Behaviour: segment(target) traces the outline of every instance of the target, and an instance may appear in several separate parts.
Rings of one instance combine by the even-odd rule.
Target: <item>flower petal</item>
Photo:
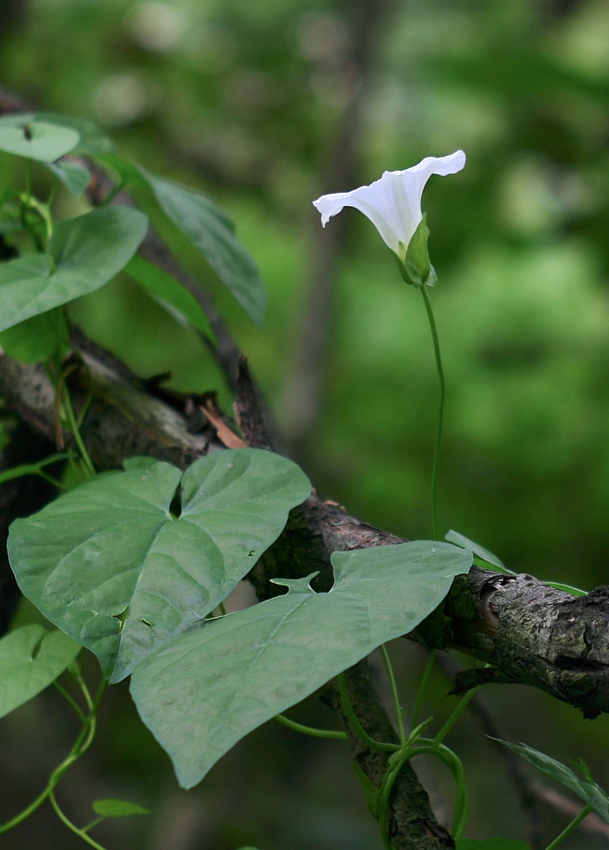
[[[402,171],[384,172],[381,178],[371,184],[346,193],[336,193],[322,196],[313,203],[321,214],[323,226],[346,206],[356,208],[370,219],[389,248],[399,256],[404,253],[415,231],[422,219],[421,198],[424,187],[432,174],[445,175],[459,172],[465,166],[465,155],[462,150],[444,157],[428,157],[409,169]]]

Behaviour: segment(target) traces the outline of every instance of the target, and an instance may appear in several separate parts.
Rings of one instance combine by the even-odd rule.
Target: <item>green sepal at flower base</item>
[[[428,248],[429,228],[427,227],[425,214],[416,229],[407,246],[400,242],[400,254],[396,256],[401,277],[406,283],[417,287],[428,286],[435,286],[437,279],[436,273],[430,262]]]

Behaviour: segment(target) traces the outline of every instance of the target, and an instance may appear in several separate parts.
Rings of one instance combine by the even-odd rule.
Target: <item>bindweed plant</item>
[[[107,686],[127,679],[140,718],[172,760],[179,785],[187,790],[200,782],[226,752],[258,726],[274,719],[303,734],[329,739],[328,746],[351,746],[376,758],[376,772],[356,766],[384,847],[457,847],[462,850],[525,850],[527,843],[499,839],[467,839],[468,803],[463,765],[446,741],[477,689],[470,687],[434,735],[431,717],[420,716],[433,653],[412,709],[405,713],[385,642],[414,632],[427,621],[442,625],[442,606],[457,576],[468,574],[474,560],[508,579],[513,576],[493,554],[454,531],[441,541],[437,496],[445,386],[439,339],[429,293],[437,278],[429,259],[427,223],[420,204],[425,183],[434,174],[456,174],[466,165],[464,152],[426,160],[403,172],[386,172],[379,181],[356,191],[324,196],[315,201],[323,223],[349,205],[366,214],[396,257],[403,282],[422,291],[441,391],[431,480],[432,540],[346,547],[313,556],[309,574],[285,562],[285,575],[265,569],[265,555],[305,504],[317,503],[307,476],[296,464],[237,433],[218,412],[205,408],[219,435],[211,452],[206,442],[178,464],[168,461],[166,451],[124,453],[122,469],[96,466],[87,417],[103,388],[74,341],[69,304],[124,273],[197,330],[216,352],[217,316],[205,312],[205,300],[142,250],[151,228],[163,233],[169,224],[206,263],[254,322],[260,322],[266,307],[264,288],[254,262],[237,239],[231,220],[209,196],[172,182],[118,156],[109,140],[89,122],[36,113],[0,118],[0,152],[23,161],[23,185],[2,187],[0,226],[5,259],[0,262],[0,342],[6,358],[42,369],[51,390],[56,451],[46,458],[2,470],[0,484],[37,475],[60,494],[33,515],[16,519],[9,530],[8,555],[19,588],[49,623],[15,627],[0,640],[0,716],[5,716],[53,683],[82,726],[69,753],[51,773],[45,787],[25,809],[0,826],[0,834],[14,828],[46,802],[51,805],[65,826],[91,847],[104,848],[91,834],[105,818],[146,814],[137,804],[109,798],[92,802],[96,817],[81,827],[68,818],[56,795],[63,775],[95,742],[97,712]],[[393,807],[412,760],[421,753],[440,759],[455,780],[454,813],[449,830],[435,822],[427,803],[405,793],[413,814],[398,824]],[[398,727],[387,741],[370,734],[354,697],[347,672],[380,646],[386,668]],[[583,799],[582,811],[546,848],[556,848],[591,810],[609,823],[609,800],[583,765],[581,775],[527,746],[505,745]],[[312,728],[291,720],[283,713],[331,681],[343,731]],[[238,583],[249,576],[263,602],[227,615],[223,604]],[[56,220],[60,191],[90,202],[90,209],[72,218]],[[77,658],[83,648],[98,657],[102,677],[94,688],[85,682]],[[37,167],[50,173],[54,185],[46,198],[34,196],[32,174]],[[75,404],[72,373],[85,377],[86,389]],[[71,478],[55,470],[67,463],[80,472]],[[166,432],[159,445],[171,443],[171,428]],[[558,591],[584,593],[558,584]]]

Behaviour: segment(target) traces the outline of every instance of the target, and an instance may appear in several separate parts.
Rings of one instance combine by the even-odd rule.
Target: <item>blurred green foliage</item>
[[[218,301],[282,421],[295,341],[308,297],[312,249],[325,237],[310,202],[321,193],[355,188],[320,182],[351,98],[362,96],[363,118],[354,142],[359,160],[358,185],[376,179],[383,170],[404,169],[424,157],[465,149],[469,162],[461,175],[431,182],[423,199],[431,231],[430,252],[440,281],[432,294],[444,355],[448,389],[440,497],[442,526],[453,527],[497,553],[510,568],[587,587],[606,582],[609,488],[609,81],[609,5],[603,0],[416,0],[388,3],[365,79],[351,57],[360,4],[350,0],[202,0],[139,2],[128,0],[28,0],[11,28],[1,32],[0,76],[9,90],[42,108],[89,118],[104,126],[123,152],[155,171],[209,191],[231,212],[240,236],[258,262],[270,292],[270,308],[261,334],[224,295]],[[421,298],[401,282],[392,258],[367,220],[350,210],[349,233],[333,280],[331,320],[320,411],[299,456],[319,490],[370,522],[412,538],[430,536],[429,485],[437,396],[432,350]],[[174,386],[184,390],[222,389],[222,378],[192,331],[179,327],[133,284],[120,280],[77,304],[73,314],[96,339],[119,353],[139,374],[148,375],[172,369]],[[304,838],[301,847],[367,848],[334,820],[329,835]],[[591,730],[571,727],[575,742],[597,735],[602,720]],[[561,724],[571,715],[560,706],[550,709]],[[547,701],[537,695],[531,705],[547,709]],[[313,790],[309,805],[320,807]]]

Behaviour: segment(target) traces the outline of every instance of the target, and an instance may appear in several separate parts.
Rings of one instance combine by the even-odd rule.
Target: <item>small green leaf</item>
[[[19,706],[30,700],[47,687],[72,663],[80,651],[80,645],[60,631],[49,632],[40,625],[36,624],[21,627],[11,632],[0,640],[0,717],[3,717]]]
[[[464,839],[459,842],[457,846],[457,850],[531,850],[530,846],[527,842],[502,839],[488,839],[482,840],[468,839]]]
[[[506,567],[498,557],[480,545],[472,541],[463,535],[451,529],[445,536],[446,541],[470,550],[475,556],[488,563],[494,566],[499,572],[510,575],[516,575],[516,573]],[[560,582],[544,581],[545,585],[565,592],[575,596],[582,596],[587,595],[587,591]]]
[[[64,312],[60,307],[56,309],[40,314],[0,332],[0,347],[11,357],[22,362],[31,364],[52,359],[61,360],[69,350],[70,344],[70,335]]]
[[[215,342],[215,337],[203,310],[192,295],[173,277],[158,267],[149,262],[139,255],[135,255],[129,262],[123,271],[159,300],[171,306],[195,328]]]
[[[183,474],[175,466],[149,459],[145,469],[140,459],[125,464],[126,471],[103,475],[58,498],[36,515],[12,523],[9,536],[9,558],[21,590],[46,616],[98,656],[105,675],[115,683],[127,676],[139,661],[175,636],[200,624],[242,579],[281,532],[290,509],[308,498],[311,486],[303,472],[289,460],[256,448],[220,451],[197,461]],[[182,498],[180,516],[176,519],[171,510],[175,496]]]
[[[135,815],[151,814],[149,810],[137,804],[117,799],[110,798],[94,801],[92,805],[95,812],[104,817],[121,817]]]
[[[428,252],[428,244],[429,230],[426,223],[426,215],[424,215],[407,246],[403,262],[398,256],[398,265],[404,281],[415,286],[434,286],[437,280],[435,271],[431,265]],[[400,243],[400,248],[403,252],[403,243]]]
[[[114,206],[106,209],[97,210],[59,224],[53,234],[49,246],[51,256],[36,254],[0,263],[0,295],[2,299],[2,313],[0,317],[0,330],[4,330],[34,316],[41,314],[100,288],[119,272],[132,257],[146,234],[147,218],[141,213],[124,207]]]
[[[77,164],[66,161],[62,161],[55,163],[49,163],[45,165],[61,182],[75,198],[80,198],[87,188],[91,178],[89,171],[85,168]]]
[[[0,117],[0,150],[12,154],[48,163],[56,160],[74,149],[80,141],[80,135],[73,129],[42,121],[33,116],[24,115]]]
[[[582,761],[583,767],[579,768],[585,777],[581,780],[575,772],[558,761],[524,744],[516,745],[495,738],[491,738],[511,750],[517,753],[528,762],[543,773],[566,787],[578,796],[594,809],[600,817],[609,823],[609,797],[597,784],[592,781],[588,767]]]
[[[498,557],[480,545],[472,541],[463,535],[451,529],[445,536],[446,540],[456,545],[469,550],[475,555],[490,564],[496,567],[503,572],[514,575],[515,573],[507,568]]]
[[[576,596],[585,596],[588,592],[573,586],[559,582],[546,581],[542,582],[547,586],[564,592]]]
[[[329,593],[314,593],[307,579],[277,581],[288,586],[288,593],[230,615],[206,622],[199,630],[178,637],[137,665],[132,676],[131,691],[141,717],[173,760],[180,784],[187,789],[199,782],[222,755],[253,729],[306,697],[334,676],[362,659],[382,643],[410,632],[438,606],[450,588],[454,576],[467,571],[471,564],[471,553],[445,543],[421,541],[397,545],[376,547],[348,553],[335,552],[332,556],[336,582]]]

